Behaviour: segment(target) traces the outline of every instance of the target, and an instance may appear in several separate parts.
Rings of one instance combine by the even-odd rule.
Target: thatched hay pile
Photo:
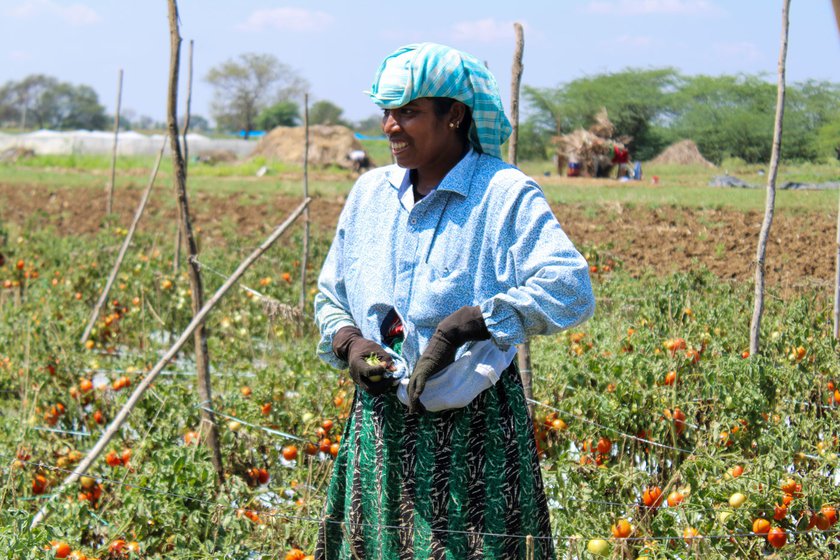
[[[352,163],[348,157],[349,153],[354,150],[363,150],[362,146],[349,128],[338,125],[315,125],[309,127],[309,151],[308,158],[309,164],[318,167],[324,167],[330,165],[335,165],[348,169],[352,169]],[[268,159],[299,165],[303,164],[305,143],[304,134],[304,127],[277,127],[263,137],[257,145],[252,156],[262,155]]]
[[[580,165],[580,174],[586,176],[608,176],[613,166],[614,147],[622,148],[633,139],[626,136],[614,138],[615,128],[608,116],[606,108],[602,108],[595,117],[595,122],[587,129],[577,129],[568,134],[554,137],[553,140],[557,148],[557,164],[559,173],[564,175],[566,166],[569,162],[574,162]]]
[[[696,144],[691,140],[684,140],[671,145],[650,162],[653,164],[699,165],[714,168],[714,164],[705,159],[699,151]]]

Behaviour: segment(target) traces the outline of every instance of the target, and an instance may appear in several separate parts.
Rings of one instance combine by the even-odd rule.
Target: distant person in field
[[[594,312],[588,264],[563,232],[539,186],[528,176],[500,159],[501,146],[511,132],[495,80],[481,60],[443,45],[425,43],[405,46],[384,59],[375,76],[369,97],[383,110],[382,125],[396,163],[362,175],[349,194],[319,278],[314,314],[321,334],[318,355],[336,368],[347,368],[357,388],[330,482],[315,557],[319,559],[525,559],[527,534],[534,537],[534,559],[554,559],[551,528],[532,425],[515,360],[516,346],[534,335],[551,334],[583,322]]]
[[[353,169],[356,173],[360,173],[371,168],[371,163],[367,153],[363,150],[353,150],[347,155],[352,164]]]

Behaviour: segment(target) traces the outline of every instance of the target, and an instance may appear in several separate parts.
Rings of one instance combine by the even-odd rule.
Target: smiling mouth
[[[397,154],[402,152],[408,147],[408,143],[399,141],[390,141],[390,147],[393,154]]]

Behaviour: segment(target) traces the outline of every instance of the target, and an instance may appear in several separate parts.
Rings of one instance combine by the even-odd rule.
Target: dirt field
[[[578,206],[555,207],[555,212],[568,235],[582,249],[595,248],[601,256],[610,258],[633,275],[651,271],[666,273],[704,266],[728,281],[751,282],[754,276],[755,247],[762,219],[762,214],[720,210],[704,210],[625,208],[614,204],[595,209]],[[767,253],[767,285],[786,291],[817,285],[830,293],[834,282],[836,221],[835,209],[828,209],[823,213],[791,216],[776,212]],[[98,231],[103,212],[77,189],[50,189],[40,186],[23,187],[0,184],[0,222],[39,227],[50,224],[63,234],[83,234]],[[245,194],[225,197],[200,193],[190,201],[196,225],[200,226],[205,242],[221,241],[221,228],[232,226],[243,235],[272,231],[298,203],[299,199],[277,198],[270,204],[262,204],[263,199]],[[316,199],[311,207],[314,226],[329,235],[341,209],[341,200]],[[174,216],[171,196],[161,197],[162,187],[152,196],[144,223],[156,222],[171,223]],[[120,217],[119,223],[128,226],[140,195],[139,190],[117,192],[115,208]]]

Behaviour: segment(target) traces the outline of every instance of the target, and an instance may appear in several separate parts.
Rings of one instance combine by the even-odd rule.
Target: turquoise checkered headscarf
[[[478,151],[501,158],[501,145],[509,136],[512,129],[509,121],[505,115],[496,81],[481,61],[470,55],[447,46],[431,43],[419,43],[402,47],[387,57],[379,67],[369,94],[375,104],[384,109],[398,108],[417,98],[428,97],[452,98],[462,102],[470,108],[473,120],[469,136],[473,147]]]

